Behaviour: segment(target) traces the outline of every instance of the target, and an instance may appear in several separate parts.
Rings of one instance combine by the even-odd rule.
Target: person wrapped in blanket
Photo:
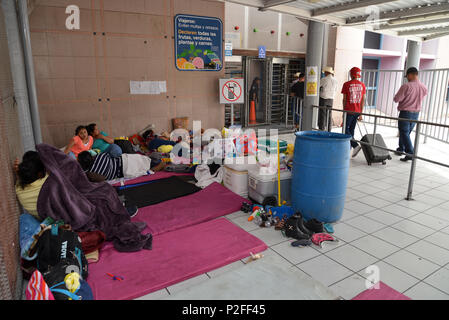
[[[123,178],[133,178],[148,174],[150,170],[155,172],[163,170],[165,166],[165,162],[160,162],[157,164],[153,164],[154,161],[145,156],[138,154],[122,154],[121,156],[113,158],[109,153],[101,153],[95,156],[88,152],[81,152],[78,157],[78,161],[91,182],[108,181]]]
[[[140,222],[132,222],[130,218],[137,213],[137,207],[127,209],[112,186],[106,183],[92,183],[87,178],[77,161],[50,145],[41,144],[36,146],[37,151],[29,151],[23,155],[21,164],[17,158],[14,165],[17,180],[16,189],[17,198],[23,208],[40,222],[50,217],[55,221],[61,220],[70,225],[75,232],[98,230],[104,232],[108,241],[112,241],[115,249],[124,252],[138,251],[142,249],[152,250],[152,234],[141,234],[147,224]]]

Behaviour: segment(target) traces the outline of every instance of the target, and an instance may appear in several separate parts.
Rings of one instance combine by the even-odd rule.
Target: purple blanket
[[[47,144],[39,144],[36,148],[42,161],[46,168],[49,175],[39,194],[37,208],[39,215],[44,219],[48,216],[56,220],[62,220],[66,223],[71,225],[74,231],[87,231],[100,230],[105,233],[108,241],[113,241],[115,248],[119,251],[137,251],[141,249],[151,249],[152,234],[142,235],[141,232],[147,227],[145,223],[131,222],[128,212],[123,206],[114,188],[105,182],[99,183],[90,182],[77,161],[69,157],[59,150]]]

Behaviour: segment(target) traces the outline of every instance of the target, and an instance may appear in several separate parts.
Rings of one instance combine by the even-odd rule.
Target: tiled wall
[[[195,72],[177,71],[174,62],[174,16],[181,13],[217,17],[224,21],[224,3],[210,0],[40,0],[30,16],[30,26],[43,138],[45,142],[61,147],[67,143],[78,125],[96,122],[106,131],[115,136],[132,134],[153,123],[158,131],[171,129],[171,118],[189,116],[191,126],[192,120],[201,120],[203,128],[221,128],[224,123],[224,110],[218,99],[218,79],[224,77],[224,72]],[[159,95],[130,95],[129,81],[167,81],[167,92]],[[67,30],[64,23],[69,15],[65,13],[66,5],[79,5],[81,13],[80,30]]]

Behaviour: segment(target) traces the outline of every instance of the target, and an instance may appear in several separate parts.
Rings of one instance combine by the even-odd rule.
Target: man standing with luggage
[[[332,110],[334,98],[337,88],[337,81],[334,77],[334,71],[332,67],[325,67],[323,70],[325,77],[320,80],[320,93],[319,106],[325,107]],[[332,129],[332,111],[319,108],[319,113],[318,123],[320,131],[324,131],[326,129],[330,132]]]
[[[412,67],[407,70],[406,75],[408,82],[401,86],[401,87],[394,97],[394,102],[398,103],[399,118],[405,119],[418,120],[422,106],[422,102],[428,91],[425,85],[419,81],[419,71],[414,67]],[[405,152],[407,155],[399,160],[406,162],[413,159],[412,156],[414,153],[414,147],[410,138],[410,135],[417,123],[405,121],[398,121],[398,126],[400,135],[399,138],[399,145],[398,152]]]
[[[345,133],[351,135],[354,139],[354,133],[356,125],[358,120],[361,120],[361,113],[363,113],[363,109],[365,101],[366,89],[364,83],[359,80],[361,77],[361,69],[355,67],[350,70],[351,81],[344,83],[341,93],[343,94],[343,106],[345,111],[348,111],[346,118],[346,124]],[[351,147],[353,148],[353,152],[352,156],[354,159],[361,150],[361,146],[355,141],[351,139]]]

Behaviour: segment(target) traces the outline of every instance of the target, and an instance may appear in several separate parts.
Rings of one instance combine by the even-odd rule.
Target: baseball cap
[[[357,67],[353,67],[350,71],[350,73],[351,77],[356,78],[361,78],[361,69]]]

